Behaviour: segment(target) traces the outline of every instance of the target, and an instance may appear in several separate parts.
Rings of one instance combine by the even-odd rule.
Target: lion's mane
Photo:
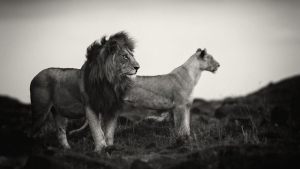
[[[84,70],[84,81],[85,89],[89,98],[89,102],[93,109],[98,112],[111,114],[119,110],[123,101],[124,96],[126,91],[130,88],[131,84],[131,80],[121,73],[115,65],[115,57],[119,51],[123,49],[127,49],[133,52],[135,44],[134,40],[128,36],[127,32],[119,32],[119,33],[112,35],[107,41],[105,36],[102,37],[100,42],[96,41],[87,48],[86,60],[86,66]]]

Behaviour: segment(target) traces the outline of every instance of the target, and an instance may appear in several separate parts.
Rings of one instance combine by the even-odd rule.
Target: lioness
[[[178,67],[168,74],[164,75],[154,76],[137,76],[133,84],[132,88],[128,90],[124,98],[126,104],[131,104],[136,107],[140,107],[148,109],[156,110],[173,112],[174,116],[175,128],[177,132],[178,136],[190,135],[190,113],[189,109],[191,105],[191,94],[193,90],[200,78],[202,71],[209,71],[215,73],[220,66],[220,65],[211,55],[207,53],[206,49],[202,50],[201,49],[197,49],[196,53],[191,56],[184,64]],[[82,130],[88,123],[87,120],[84,126],[74,132]]]
[[[189,109],[191,105],[191,94],[198,81],[200,78],[202,72],[206,70],[215,73],[220,65],[211,55],[207,53],[206,49],[202,50],[198,49],[195,54],[190,57],[184,64],[178,67],[168,74],[164,75],[154,76],[137,76],[131,89],[127,91],[124,99],[127,103],[132,104],[136,107],[140,107],[148,109],[158,110],[165,111],[169,111],[174,113],[175,130],[176,130],[179,136],[188,135],[190,134],[190,114]]]
[[[87,60],[84,64],[81,69],[71,69],[53,68],[45,69],[35,76],[31,82],[30,88],[32,112],[32,130],[31,135],[35,134],[41,127],[51,110],[53,114],[57,128],[57,134],[60,145],[64,148],[69,149],[70,147],[67,140],[66,133],[68,118],[80,118],[85,116],[89,124],[95,144],[95,151],[100,151],[108,145],[112,145],[113,141],[113,135],[117,116],[116,113],[122,105],[124,96],[127,90],[131,88],[131,85],[139,66],[132,53],[134,48],[134,41],[124,32],[119,32],[106,40],[106,36],[102,37],[101,42],[95,41],[92,45],[88,47],[86,56]],[[102,118],[105,126],[104,133],[101,128]]]

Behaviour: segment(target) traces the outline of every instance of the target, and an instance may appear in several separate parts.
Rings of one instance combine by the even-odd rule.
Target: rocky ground
[[[26,105],[7,97],[0,97],[0,168],[74,168],[78,169],[93,168],[126,168],[130,169],[171,168],[205,168],[209,169],[224,168],[300,168],[300,164],[296,161],[300,158],[300,101],[300,75],[282,81],[278,83],[269,85],[256,92],[243,97],[229,98],[217,101],[207,101],[199,99],[194,100],[191,110],[191,139],[177,138],[174,133],[174,125],[171,119],[172,115],[161,112],[130,108],[126,112],[125,117],[120,117],[115,136],[115,146],[107,148],[101,155],[93,152],[94,145],[89,128],[68,137],[72,150],[62,150],[56,141],[54,124],[50,117],[45,123],[37,138],[29,138],[26,133],[31,123],[30,105]],[[79,127],[83,124],[85,119],[72,120],[68,126],[68,131]],[[142,116],[137,116],[133,112],[139,112]]]

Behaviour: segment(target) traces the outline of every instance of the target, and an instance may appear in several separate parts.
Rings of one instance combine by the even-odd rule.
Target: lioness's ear
[[[197,52],[201,52],[202,51],[201,48],[198,48],[196,52],[197,54]]]
[[[200,57],[204,60],[207,60],[207,56],[206,58],[207,54],[205,47],[204,50],[200,53]]]

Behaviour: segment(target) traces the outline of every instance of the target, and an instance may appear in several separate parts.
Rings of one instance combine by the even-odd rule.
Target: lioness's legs
[[[190,135],[190,114],[189,107],[185,105],[183,106],[179,106],[175,108],[173,112],[174,114],[175,129],[177,133],[179,136]]]
[[[94,151],[99,152],[103,149],[102,148],[106,147],[107,145],[105,141],[105,137],[103,132],[101,128],[101,118],[102,118],[101,114],[96,114],[90,107],[86,107],[85,109],[86,113],[86,117],[89,123],[89,124],[93,138],[95,143],[95,147]]]
[[[58,140],[61,146],[65,149],[70,149],[70,147],[67,140],[66,131],[68,120],[68,119],[59,114],[55,109],[56,108],[52,108],[51,110],[53,114],[55,122],[56,122],[57,134]]]
[[[114,139],[114,132],[116,127],[117,121],[117,116],[115,115],[112,116],[105,119],[105,132],[106,142],[108,146],[113,145]]]

